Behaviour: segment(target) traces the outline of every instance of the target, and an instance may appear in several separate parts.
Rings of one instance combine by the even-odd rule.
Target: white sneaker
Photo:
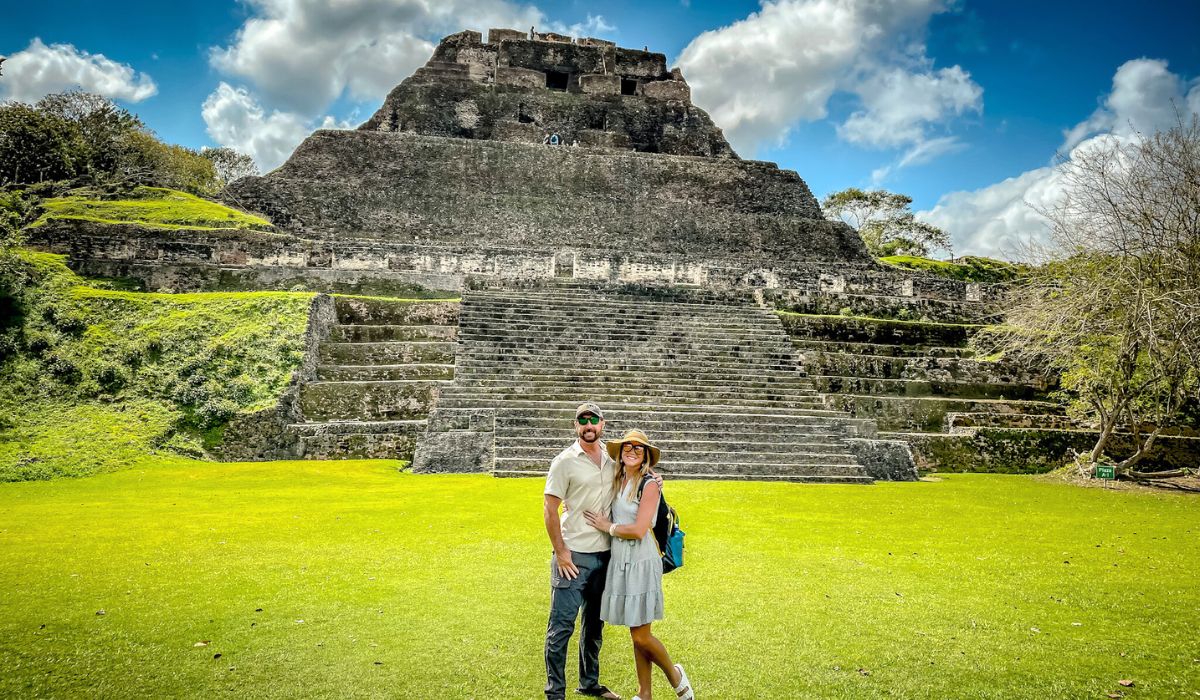
[[[695,696],[694,691],[684,669],[680,664],[676,664],[675,669],[679,672],[681,679],[679,685],[673,689],[680,700],[695,700]]]

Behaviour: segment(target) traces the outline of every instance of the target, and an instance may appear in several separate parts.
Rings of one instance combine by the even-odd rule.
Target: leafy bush
[[[901,268],[922,271],[968,282],[983,283],[996,283],[1013,281],[1027,274],[1028,266],[984,257],[966,256],[950,261],[940,261],[922,257],[906,255],[896,255],[878,258],[883,263]]]

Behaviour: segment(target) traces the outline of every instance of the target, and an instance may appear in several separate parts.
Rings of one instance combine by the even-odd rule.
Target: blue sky
[[[743,156],[771,160],[801,173],[817,196],[846,187],[881,187],[910,194],[923,217],[952,230],[958,253],[1000,254],[1040,224],[1022,208],[1056,190],[1049,164],[1056,155],[1101,134],[1160,128],[1175,112],[1200,112],[1200,2],[998,2],[926,0],[800,0],[776,2],[510,2],[506,0],[442,0],[435,4],[406,0],[252,0],[245,2],[6,2],[0,33],[0,54],[10,57],[0,81],[0,99],[30,99],[75,85],[109,95],[138,114],[164,139],[192,147],[230,145],[250,153],[265,167],[274,167],[316,126],[355,126],[373,113],[388,90],[427,58],[433,41],[462,27],[538,27],[608,38],[626,46],[649,46],[683,67],[697,103],[709,111]]]

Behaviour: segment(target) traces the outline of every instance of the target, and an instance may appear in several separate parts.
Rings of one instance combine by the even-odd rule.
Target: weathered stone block
[[[690,101],[690,88],[685,82],[670,80],[649,81],[642,84],[642,95],[652,99],[671,100]]]
[[[587,94],[604,95],[619,95],[621,92],[621,77],[616,75],[587,74],[579,76],[579,85],[582,92]]]
[[[546,76],[544,72],[525,68],[506,66],[496,66],[495,83],[499,85],[530,89],[546,87]]]
[[[916,481],[919,477],[912,450],[907,442],[900,440],[888,440],[852,438],[846,441],[858,461],[873,479],[885,481]]]
[[[497,44],[502,41],[509,40],[529,40],[528,32],[518,30],[503,28],[492,28],[488,30],[488,43],[493,44]]]

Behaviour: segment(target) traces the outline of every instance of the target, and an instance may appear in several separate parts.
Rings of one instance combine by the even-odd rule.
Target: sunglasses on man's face
[[[598,425],[601,420],[601,418],[597,416],[593,415],[578,416],[577,419],[579,425],[588,425],[586,424]]]

